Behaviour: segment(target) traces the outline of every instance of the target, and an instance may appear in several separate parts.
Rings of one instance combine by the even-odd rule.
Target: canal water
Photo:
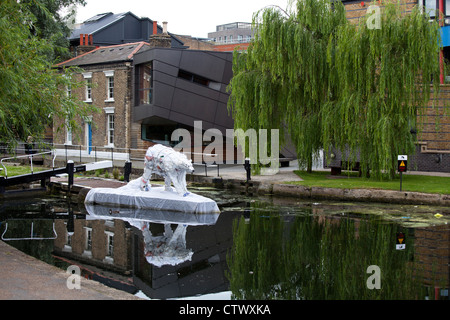
[[[227,299],[293,299],[448,299],[450,271],[450,208],[419,205],[403,205],[345,202],[312,201],[266,196],[253,196],[220,189],[197,187],[190,191],[215,199],[221,210],[220,214],[198,215],[77,205],[62,196],[49,196],[0,201],[0,234],[2,240],[26,253],[65,270],[72,265],[79,265],[82,276],[148,299],[212,298]]]

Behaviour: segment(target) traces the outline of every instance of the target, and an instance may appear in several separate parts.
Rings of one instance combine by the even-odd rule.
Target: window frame
[[[114,86],[115,82],[114,75],[114,70],[110,70],[108,71],[104,71],[104,72],[106,79],[106,97],[105,102],[114,102]]]
[[[83,77],[86,83],[85,86],[85,98],[84,102],[90,103],[93,102],[92,91],[92,72],[86,72],[88,73],[83,73]]]

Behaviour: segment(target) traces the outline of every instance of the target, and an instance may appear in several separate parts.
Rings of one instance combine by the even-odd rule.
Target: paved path
[[[0,300],[113,300],[133,300],[140,299],[133,295],[106,286],[98,282],[81,278],[80,289],[68,289],[67,284],[67,280],[70,275],[63,270],[32,257],[14,248],[0,240],[0,264],[1,268],[0,277]]]

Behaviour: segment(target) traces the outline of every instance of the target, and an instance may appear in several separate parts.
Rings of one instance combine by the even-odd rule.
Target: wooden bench
[[[331,169],[331,175],[340,175],[342,171],[342,170],[355,171],[359,172],[359,176],[361,176],[361,173],[360,162],[354,162],[352,166],[351,167],[351,163],[347,161],[340,161],[340,166],[332,166]]]

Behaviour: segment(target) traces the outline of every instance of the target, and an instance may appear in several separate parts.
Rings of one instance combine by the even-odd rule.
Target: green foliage
[[[331,144],[342,150],[348,148],[354,156],[359,150],[362,172],[367,173],[372,169],[372,176],[379,178],[383,176],[394,177],[398,154],[413,154],[415,150],[415,136],[410,133],[411,128],[417,128],[416,121],[418,106],[426,106],[429,100],[432,77],[439,75],[439,28],[436,22],[430,23],[417,7],[410,13],[405,15],[397,4],[387,4],[381,17],[381,29],[368,29],[365,19],[358,25],[347,24],[340,26],[333,41],[337,44],[328,48],[328,59],[335,75],[330,93],[334,98],[322,106],[322,114],[323,142],[326,154]],[[439,93],[439,81],[434,81],[434,93]]]
[[[255,36],[246,53],[234,52],[233,77],[229,86],[230,96],[228,107],[235,121],[235,129],[280,129],[280,139],[288,134],[296,149],[300,167],[312,170],[312,156],[323,148],[326,154],[332,145],[342,150],[348,150],[352,161],[360,153],[363,172],[379,178],[384,174],[392,177],[395,170],[397,155],[414,153],[414,138],[410,133],[410,128],[415,128],[417,106],[428,104],[431,86],[421,84],[430,84],[433,74],[439,74],[439,30],[436,22],[429,23],[427,17],[415,9],[407,15],[402,14],[400,6],[388,3],[382,15],[381,29],[368,29],[364,19],[358,26],[347,21],[342,3],[325,0],[298,0],[295,9],[288,13],[272,7],[264,9],[254,15],[253,22]],[[434,93],[439,93],[438,83],[434,81]]]
[[[52,67],[52,63],[48,59],[49,53],[54,49],[49,41],[34,36],[31,32],[35,17],[27,10],[27,6],[12,0],[3,0],[0,9],[0,139],[2,143],[8,143],[12,149],[19,140],[25,141],[31,135],[37,143],[43,138],[45,130],[52,124],[53,117],[67,118],[70,126],[76,131],[78,125],[74,119],[75,115],[87,115],[93,111],[91,107],[68,96],[65,89],[69,86],[74,88],[78,85],[71,80],[71,74],[74,70],[67,69],[64,76]]]
[[[76,12],[75,7],[78,4],[85,5],[86,1],[82,0],[21,0],[21,4],[26,7],[35,18],[31,30],[32,34],[41,39],[46,39],[52,44],[52,49],[48,53],[48,60],[59,62],[70,58],[69,46],[69,42],[68,38],[71,32],[69,25],[74,25]],[[64,11],[68,11],[67,15],[62,14]],[[70,9],[68,10],[61,10],[63,9]]]
[[[116,167],[115,167],[112,172],[114,179],[118,180],[119,178],[120,173],[118,168]]]
[[[269,216],[262,210],[253,206],[248,224],[243,218],[233,224],[233,247],[227,258],[229,269],[228,277],[233,298],[251,300],[280,299],[301,300],[328,299],[335,300],[346,299],[420,299],[426,295],[425,288],[421,282],[421,265],[413,263],[414,250],[413,237],[407,234],[406,250],[398,252],[395,248],[395,235],[402,228],[394,224],[380,222],[373,218],[352,219],[348,217],[314,216],[310,214],[303,216],[292,217],[290,224],[283,222],[283,216]],[[371,274],[367,272],[367,268],[372,265],[379,266],[381,271],[381,289],[371,289],[367,288],[367,281]]]

